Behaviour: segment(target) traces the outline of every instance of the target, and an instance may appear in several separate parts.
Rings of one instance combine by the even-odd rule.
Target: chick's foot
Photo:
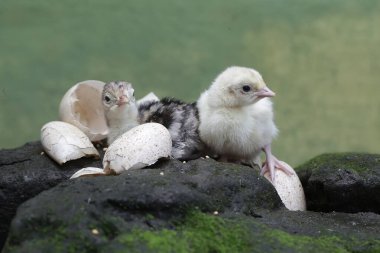
[[[271,147],[272,146],[268,145],[263,148],[266,155],[266,160],[263,164],[261,171],[261,175],[263,175],[267,172],[269,172],[271,180],[273,183],[275,180],[275,169],[279,169],[286,173],[288,175],[293,175],[294,171],[290,165],[283,161],[278,160],[271,152]]]

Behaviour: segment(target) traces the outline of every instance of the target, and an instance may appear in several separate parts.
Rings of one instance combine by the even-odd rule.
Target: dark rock
[[[340,212],[348,212],[352,213],[359,212],[374,212],[380,214],[380,155],[353,153],[344,153],[340,154],[325,154],[317,157],[304,164],[296,169],[303,185],[307,202],[308,210],[327,212],[335,211]]]
[[[16,149],[4,150],[0,150],[0,239],[0,250],[6,239],[9,226],[18,206],[25,201],[35,196],[39,193],[50,188],[67,179],[76,171],[85,166],[92,166],[97,167],[101,166],[100,162],[93,159],[82,159],[75,161],[69,162],[61,166],[50,159],[46,154],[42,154],[43,150],[40,142],[32,142]]]
[[[297,169],[304,187],[309,209],[322,212],[292,212],[285,209],[274,189],[256,170],[245,166],[216,162],[211,159],[201,159],[183,163],[173,160],[159,162],[148,168],[130,171],[118,176],[106,176],[66,180],[78,169],[89,166],[100,167],[100,160],[82,159],[59,166],[45,155],[41,155],[42,148],[38,141],[14,150],[0,150],[0,203],[2,236],[6,235],[10,221],[14,217],[3,253],[24,252],[194,252],[380,252],[380,215],[372,212],[379,212],[379,155],[351,154],[325,155],[315,158]],[[18,206],[17,215],[13,217]]]
[[[44,252],[45,243],[40,247],[40,243],[52,236],[52,232],[63,229],[65,236],[71,234],[65,241],[78,251],[83,252],[88,250],[94,253],[96,248],[104,246],[121,233],[134,229],[151,229],[174,228],[176,221],[183,219],[189,210],[197,210],[201,212],[212,213],[216,211],[222,213],[239,213],[250,215],[258,209],[277,209],[283,206],[275,190],[265,178],[259,176],[257,171],[245,166],[238,166],[233,164],[219,163],[210,159],[199,159],[184,164],[176,160],[163,161],[148,169],[134,170],[118,176],[108,176],[93,178],[81,178],[64,182],[28,201],[19,208],[18,213],[13,222],[8,242],[8,250],[14,248],[21,251],[36,252]],[[105,237],[98,237],[91,234],[91,228],[98,228]],[[32,241],[37,242],[31,246]]]
[[[285,210],[272,186],[254,170],[248,167],[216,162],[210,159],[200,159],[184,164],[176,160],[163,161],[150,168],[130,171],[118,176],[113,176],[90,178],[81,178],[64,182],[21,205],[13,222],[4,253],[13,252],[178,252],[331,252],[346,249],[340,252],[375,252],[380,249],[380,215],[369,213],[346,214],[338,213],[294,212]]]

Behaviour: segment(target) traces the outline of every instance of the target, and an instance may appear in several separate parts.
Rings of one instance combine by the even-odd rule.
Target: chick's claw
[[[289,175],[289,176],[294,174],[294,171],[290,165],[283,161],[278,160],[277,158],[272,155],[270,155],[264,163],[261,170],[261,175],[263,175],[267,172],[269,172],[271,179],[272,182],[276,181],[275,180],[275,169],[277,169],[282,170],[285,174]]]
[[[271,179],[272,183],[275,181],[275,168],[282,170],[282,171],[288,175],[292,175],[295,173],[291,166],[284,162],[279,160],[272,154],[271,149],[271,144],[264,146],[263,151],[265,152],[266,156],[266,160],[262,166],[261,175],[263,175],[268,171],[270,174]]]

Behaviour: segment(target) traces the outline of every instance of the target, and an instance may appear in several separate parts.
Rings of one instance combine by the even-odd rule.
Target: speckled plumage
[[[185,103],[179,100],[168,98],[164,98],[160,101],[149,101],[142,104],[138,107],[140,123],[155,122],[162,124],[168,129],[172,137],[173,144],[172,147],[172,156],[177,159],[184,160],[189,160],[198,158],[204,153],[204,144],[200,139],[198,131],[199,123],[199,119],[198,110],[195,103]]]
[[[110,132],[108,139],[109,145],[118,137],[136,125],[150,122],[154,122],[162,124],[169,130],[172,140],[172,157],[181,160],[189,160],[198,158],[203,155],[204,145],[200,139],[198,131],[199,121],[198,111],[195,103],[190,104],[174,99],[168,98],[164,98],[160,101],[146,101],[138,105],[137,104],[133,95],[133,90],[132,86],[126,82],[119,81],[107,84],[104,89],[102,98],[105,109],[106,117]],[[118,98],[123,96],[129,101],[118,106]],[[105,100],[106,93],[111,98],[112,106]]]

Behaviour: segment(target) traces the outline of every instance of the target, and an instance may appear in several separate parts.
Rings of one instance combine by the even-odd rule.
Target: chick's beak
[[[271,90],[267,87],[265,87],[255,92],[255,95],[259,98],[270,97],[274,97],[276,94]]]
[[[124,105],[125,104],[129,103],[129,98],[128,100],[127,96],[123,95],[121,96],[120,96],[117,102],[117,105],[120,106]]]

